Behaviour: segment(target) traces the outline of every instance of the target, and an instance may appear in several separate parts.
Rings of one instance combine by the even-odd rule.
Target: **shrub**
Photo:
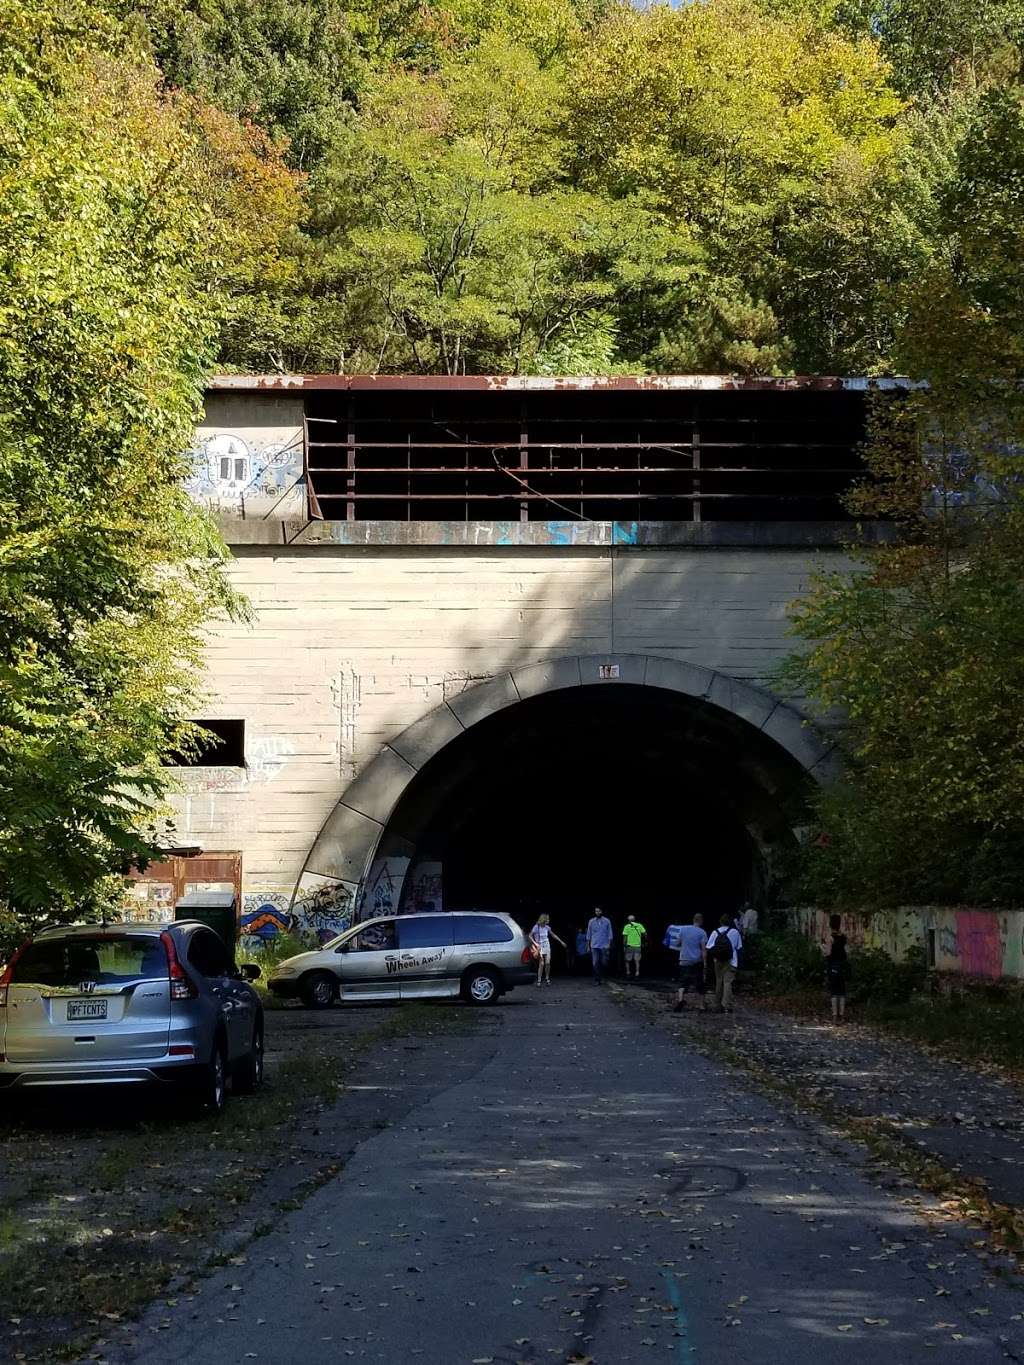
[[[752,939],[749,950],[745,948],[745,964],[759,971],[758,987],[768,993],[787,993],[813,985],[821,985],[824,972],[824,957],[819,946],[804,936],[791,930],[777,933],[758,935]]]
[[[851,969],[848,994],[854,1001],[868,1001],[898,1004],[905,1002],[926,984],[927,974],[923,950],[916,948],[909,950],[905,960],[897,962],[879,948],[861,948],[850,953]]]

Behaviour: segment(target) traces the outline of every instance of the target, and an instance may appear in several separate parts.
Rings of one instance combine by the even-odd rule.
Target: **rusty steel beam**
[[[213,376],[206,386],[212,391],[308,391],[389,392],[399,390],[426,392],[702,392],[721,391],[744,392],[831,392],[904,391],[922,387],[921,383],[902,376],[869,377],[851,376],[810,376],[658,375],[565,377],[498,375],[324,375],[235,374]]]

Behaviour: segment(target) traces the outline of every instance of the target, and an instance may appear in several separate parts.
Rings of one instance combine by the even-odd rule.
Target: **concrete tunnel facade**
[[[252,605],[251,623],[220,623],[208,638],[203,714],[217,742],[201,763],[179,770],[170,842],[202,848],[202,864],[184,859],[149,869],[136,885],[139,916],[195,886],[233,885],[240,897],[243,931],[268,935],[291,929],[322,939],[362,915],[494,902],[518,878],[522,916],[549,899],[583,904],[607,878],[613,907],[636,897],[689,911],[721,881],[729,898],[771,897],[775,854],[792,841],[807,790],[839,771],[834,732],[816,730],[799,704],[776,694],[775,669],[792,650],[786,610],[818,570],[843,566],[853,529],[840,497],[859,474],[866,382],[659,377],[657,381],[502,381],[330,376],[295,379],[232,376],[212,384],[193,448],[192,495],[215,515],[231,550],[231,579]]]

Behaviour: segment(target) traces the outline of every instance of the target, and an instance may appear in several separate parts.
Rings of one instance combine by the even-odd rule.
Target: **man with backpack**
[[[715,982],[715,995],[719,1012],[733,1012],[732,1001],[732,990],[738,966],[738,954],[742,947],[741,933],[733,926],[733,915],[723,910],[720,920],[720,925],[709,937],[707,943],[707,957],[714,964]]]

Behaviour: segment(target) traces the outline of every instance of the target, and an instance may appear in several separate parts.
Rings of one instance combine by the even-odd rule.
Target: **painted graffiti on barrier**
[[[381,916],[397,915],[399,908],[403,886],[410,862],[408,856],[393,856],[375,859],[361,893],[358,917],[361,920]]]
[[[323,944],[351,925],[353,915],[353,887],[344,882],[307,873],[303,877],[292,907],[293,931]]]
[[[292,928],[292,916],[290,908],[290,896],[284,893],[272,892],[244,893],[240,923],[240,935],[254,937],[265,942],[290,932]]]
[[[416,864],[410,875],[410,888],[407,900],[407,908],[410,913],[438,912],[443,910],[442,864],[437,861],[423,861]]]
[[[998,919],[994,912],[971,910],[960,910],[956,912],[957,930],[957,940],[961,971],[968,975],[992,978],[998,978],[1002,975],[1003,961],[1003,948]]]
[[[207,436],[200,428],[196,445],[191,452],[192,472],[185,484],[192,498],[219,512],[246,517],[283,516],[302,508],[304,496],[301,432],[274,431],[272,435],[261,437],[247,431],[245,435],[228,430],[215,430]]]

